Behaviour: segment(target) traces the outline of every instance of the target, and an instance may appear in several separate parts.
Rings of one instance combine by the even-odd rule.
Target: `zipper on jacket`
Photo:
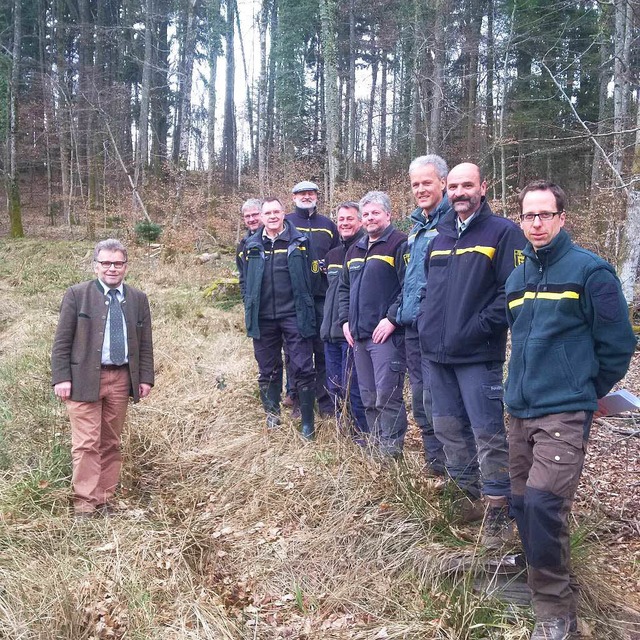
[[[536,285],[536,289],[531,304],[531,312],[528,324],[527,332],[523,344],[522,358],[523,362],[523,374],[521,382],[521,393],[525,406],[529,406],[529,402],[526,399],[526,395],[523,382],[525,377],[526,369],[526,348],[532,330],[534,317],[536,309],[536,302],[538,298],[538,294],[542,285],[545,271],[542,261],[539,256],[538,259],[539,265],[537,270],[539,275],[539,280]],[[526,276],[524,279],[525,291],[526,294]]]
[[[274,259],[275,255],[274,248],[274,242],[272,239],[271,244],[270,259],[269,257],[271,276],[271,285],[273,289],[271,297],[272,301],[272,309],[273,307],[272,315],[272,319],[276,319],[276,286],[274,276]]]
[[[441,336],[439,344],[440,348],[438,355],[438,362],[441,362],[446,351],[445,346],[445,335],[447,324],[447,310],[448,310],[450,294],[448,293],[453,289],[450,285],[451,275],[452,268],[447,268],[447,298],[444,307],[443,319],[441,331]],[[448,260],[452,260],[456,253],[457,245],[459,240],[458,236],[451,250],[451,253]]]

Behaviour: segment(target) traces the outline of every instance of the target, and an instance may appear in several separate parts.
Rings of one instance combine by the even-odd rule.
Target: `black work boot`
[[[315,438],[314,415],[315,393],[315,388],[311,387],[303,387],[298,389],[298,397],[302,421],[301,430],[302,436],[308,440],[312,440]]]
[[[569,614],[567,617],[561,617],[545,620],[541,620],[537,621],[529,640],[568,640],[574,637],[574,632],[571,625],[572,621]]]
[[[273,381],[268,383],[260,385],[260,398],[267,415],[266,422],[267,429],[273,429],[281,424],[280,417],[280,409],[281,387],[279,383]]]

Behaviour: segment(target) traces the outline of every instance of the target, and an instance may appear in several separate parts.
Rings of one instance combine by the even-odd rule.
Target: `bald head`
[[[471,163],[462,163],[452,168],[447,177],[447,192],[449,200],[460,219],[464,221],[472,215],[481,207],[482,199],[486,193],[486,183],[483,178],[481,171],[478,165]]]

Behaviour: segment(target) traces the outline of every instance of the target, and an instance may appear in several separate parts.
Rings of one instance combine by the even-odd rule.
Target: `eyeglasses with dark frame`
[[[552,220],[555,215],[561,215],[564,211],[556,211],[554,212],[550,212],[530,213],[520,214],[520,220],[527,222],[533,222],[537,216],[541,221],[548,221]]]
[[[100,265],[105,269],[109,269],[112,264],[115,269],[122,269],[127,263],[127,261],[102,261],[96,260],[95,262]]]

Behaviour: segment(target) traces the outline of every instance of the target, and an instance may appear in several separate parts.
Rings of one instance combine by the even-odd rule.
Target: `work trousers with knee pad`
[[[403,333],[394,333],[383,343],[375,344],[372,339],[356,340],[354,347],[354,356],[361,396],[370,433],[369,438],[371,446],[383,455],[396,457],[401,454],[407,427],[407,416],[403,398],[403,388],[406,371],[406,363]]]
[[[435,434],[444,447],[447,472],[463,491],[475,498],[484,495],[508,497],[510,493],[508,449],[503,414],[503,363],[499,361],[467,364],[442,364],[431,361],[430,366],[430,377],[434,426]]]
[[[532,593],[532,603],[537,619],[563,617],[577,610],[578,586],[571,571],[568,518],[581,475],[593,412],[578,411],[555,414],[530,419],[510,418],[509,449],[512,496],[512,513],[515,517],[528,565],[528,583]]]

